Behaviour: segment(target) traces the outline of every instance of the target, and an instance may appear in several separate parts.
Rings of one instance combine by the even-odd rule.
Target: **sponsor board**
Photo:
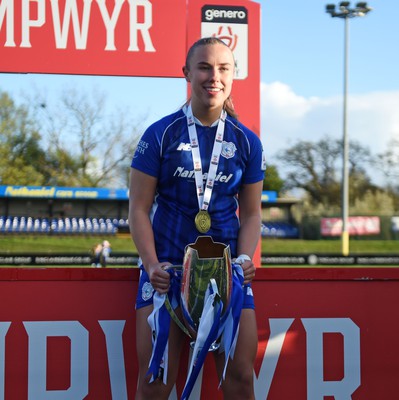
[[[272,255],[262,255],[261,259],[262,265],[266,267],[269,265],[306,265],[310,266],[325,265],[349,266],[383,265],[399,265],[399,254],[384,255],[374,254],[360,254],[345,256],[334,254],[298,254],[294,255],[280,254],[274,254]]]
[[[76,187],[65,187],[43,186],[30,186],[8,185],[0,185],[0,197],[18,198],[55,199],[74,199],[105,200],[128,200],[129,193],[129,189],[94,188]]]
[[[348,218],[348,231],[350,235],[375,235],[380,233],[380,218],[375,216],[354,216]],[[337,236],[341,235],[342,231],[342,218],[322,218],[320,223],[321,225],[321,232],[322,236]]]
[[[396,398],[399,387],[397,376],[399,361],[396,336],[399,326],[395,308],[399,300],[399,270],[381,267],[365,269],[334,268],[330,269],[289,268],[285,269],[274,268],[259,270],[253,284],[256,305],[259,345],[254,371],[254,385],[257,400],[297,399],[301,400],[350,399],[355,400]],[[41,399],[101,400],[110,399],[126,400],[134,398],[137,376],[135,344],[135,319],[134,302],[139,274],[137,269],[36,269],[10,268],[0,270],[0,299],[3,305],[0,312],[0,397],[8,400]],[[221,399],[212,359],[209,356],[194,389],[196,399]],[[189,356],[187,352],[183,354],[181,374],[169,400],[178,399],[183,385]]]
[[[93,1],[71,0],[36,0],[32,1],[2,0],[0,4],[0,72],[80,74],[85,75],[111,75],[169,77],[182,77],[181,67],[184,63],[186,48],[186,0],[97,0]]]
[[[217,37],[225,42],[233,52],[235,60],[235,79],[245,79],[248,75],[248,11],[245,7],[228,5],[207,5],[202,6],[201,13],[201,37],[207,37],[212,36]]]
[[[261,262],[263,267],[278,265],[321,266],[325,265],[348,266],[399,265],[399,254],[384,255],[376,254],[359,254],[346,256],[342,256],[334,254],[296,254],[292,255],[280,254],[274,254],[272,255],[261,255]],[[22,253],[12,255],[4,253],[0,255],[0,265],[41,265],[45,266],[60,265],[91,265],[91,257],[86,254],[34,254],[36,255]],[[137,266],[139,258],[137,254],[125,253],[113,253],[107,260],[107,265],[120,266]]]
[[[40,265],[44,266],[65,265],[71,265],[69,266],[78,265],[83,266],[85,265],[90,266],[92,262],[92,257],[86,254],[43,254],[37,254],[33,255],[23,254],[15,254],[11,255],[7,254],[0,254],[0,265]],[[126,254],[120,254],[116,253],[107,258],[107,265],[119,265],[136,266],[139,258],[138,255]]]

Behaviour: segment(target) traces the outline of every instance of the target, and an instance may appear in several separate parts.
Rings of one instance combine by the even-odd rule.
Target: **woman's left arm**
[[[242,255],[246,255],[252,260],[246,260],[241,264],[244,272],[244,283],[249,283],[255,275],[255,270],[256,268],[252,261],[253,256],[260,239],[261,221],[261,200],[263,181],[260,181],[252,184],[246,184],[241,187],[239,194],[239,210],[240,228],[238,238],[238,244],[237,248],[238,256]]]

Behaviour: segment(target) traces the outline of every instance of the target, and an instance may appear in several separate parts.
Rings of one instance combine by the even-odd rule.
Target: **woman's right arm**
[[[164,271],[164,267],[171,264],[166,262],[160,263],[156,254],[154,238],[151,221],[150,222],[149,213],[154,200],[157,184],[157,178],[144,173],[132,167],[130,177],[129,204],[129,225],[131,236],[136,246],[144,266],[150,278],[150,281],[156,291],[162,294],[167,292],[169,287],[169,274]]]

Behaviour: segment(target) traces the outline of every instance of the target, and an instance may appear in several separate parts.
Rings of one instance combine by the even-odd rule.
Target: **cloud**
[[[281,82],[261,83],[261,121],[262,139],[268,159],[272,162],[278,151],[289,147],[299,140],[317,141],[326,136],[336,139],[341,139],[343,134],[343,100],[342,95],[329,97],[305,97],[298,94],[289,86]],[[360,94],[348,94],[347,123],[347,132],[349,140],[356,140],[376,154],[386,151],[390,140],[394,138],[399,138],[399,91],[389,91],[385,92],[375,92]]]

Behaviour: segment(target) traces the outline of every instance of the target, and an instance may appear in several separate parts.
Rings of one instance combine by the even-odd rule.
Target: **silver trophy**
[[[214,242],[211,236],[199,236],[195,242],[186,246],[183,264],[183,272],[181,288],[181,303],[184,323],[192,338],[195,340],[204,307],[205,296],[210,284],[216,285],[219,299],[223,303],[222,315],[227,309],[230,302],[232,290],[232,270],[230,248],[229,246],[219,242]],[[211,346],[210,350],[214,350],[219,346],[215,343]]]
[[[188,371],[188,375],[181,399],[186,400],[188,399],[209,351],[214,351],[219,349],[225,353],[225,371],[228,361],[234,352],[238,332],[243,298],[242,288],[243,280],[242,268],[238,265],[232,264],[230,249],[228,245],[218,242],[214,242],[211,236],[199,236],[195,242],[186,246],[183,261],[183,266],[173,266],[177,269],[182,269],[182,274],[180,290],[180,300],[183,322],[178,317],[167,296],[165,296],[165,306],[174,321],[191,339],[192,355]]]

